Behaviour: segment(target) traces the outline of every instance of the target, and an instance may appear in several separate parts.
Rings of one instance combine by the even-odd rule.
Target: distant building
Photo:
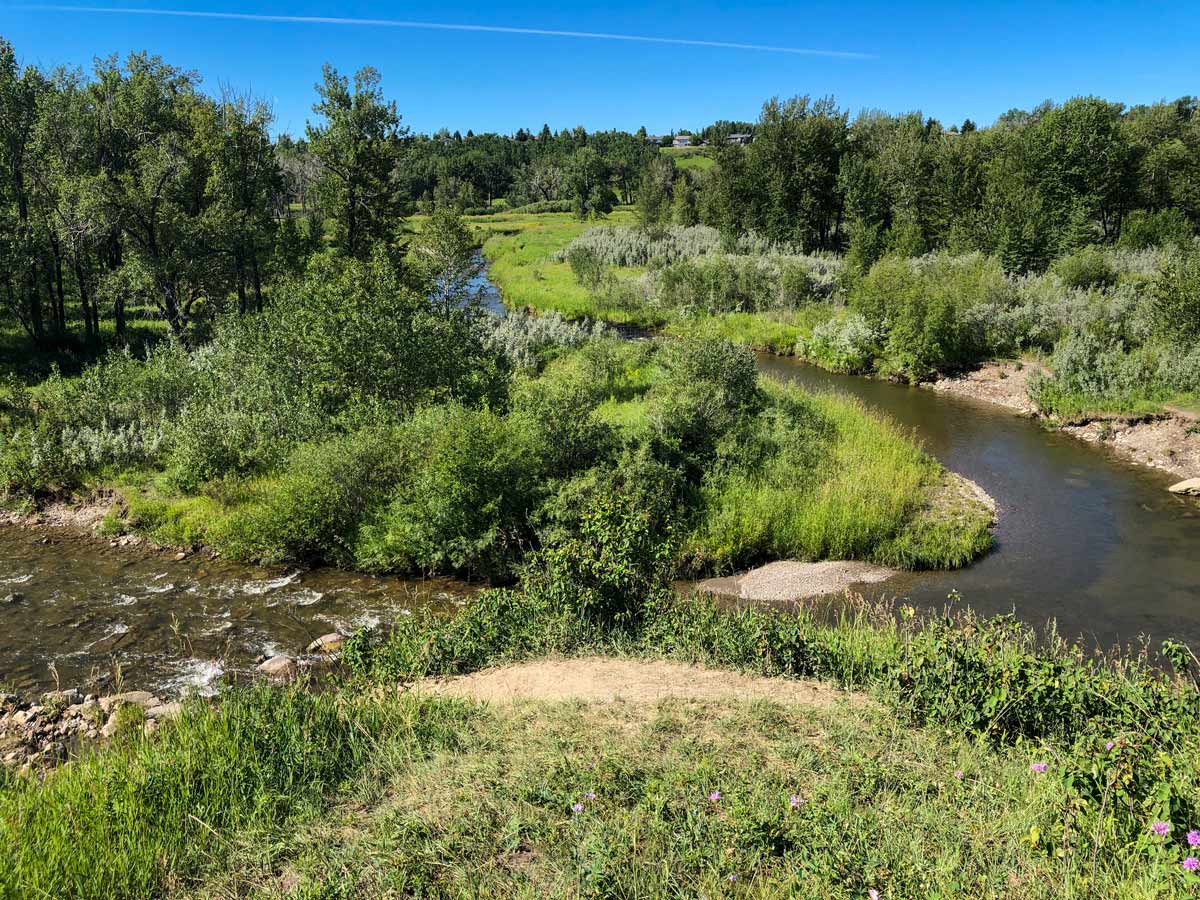
[[[733,144],[746,145],[751,143],[752,139],[752,134],[746,133],[733,133],[727,136],[727,143]]]
[[[683,148],[692,146],[692,136],[687,134],[674,135],[672,142],[672,146],[676,148]]]
[[[657,146],[662,144],[662,137],[657,135],[648,135],[644,138],[648,144]]]

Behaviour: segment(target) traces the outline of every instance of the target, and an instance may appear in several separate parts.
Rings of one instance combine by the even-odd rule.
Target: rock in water
[[[317,653],[334,654],[341,651],[345,642],[345,636],[335,632],[321,636],[310,643],[306,648],[306,652],[311,653]]]
[[[1200,478],[1191,478],[1173,485],[1168,488],[1169,491],[1175,494],[1195,496],[1200,496]]]
[[[258,666],[258,671],[264,674],[273,680],[285,681],[293,679],[297,675],[298,667],[296,660],[289,656],[281,654],[270,658]]]

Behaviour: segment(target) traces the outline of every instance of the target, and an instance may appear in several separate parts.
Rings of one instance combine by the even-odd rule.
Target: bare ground
[[[588,657],[573,659],[550,659],[486,669],[466,676],[421,680],[413,689],[441,695],[498,703],[533,701],[560,701],[654,703],[667,698],[690,700],[764,700],[824,707],[847,701],[859,705],[869,702],[864,695],[845,691],[818,681],[759,677],[668,661]]]
[[[1022,415],[1035,416],[1038,410],[1029,397],[1029,380],[1040,369],[1032,364],[1000,361],[986,363],[976,370],[962,375],[942,378],[923,386],[935,392],[979,400],[1008,408]]]
[[[1060,428],[1063,432],[1085,441],[1107,448],[1123,458],[1139,464],[1167,472],[1183,480],[1200,476],[1200,433],[1188,432],[1196,425],[1190,419],[1172,416],[1138,421],[1099,420],[1080,425],[1067,425]]]

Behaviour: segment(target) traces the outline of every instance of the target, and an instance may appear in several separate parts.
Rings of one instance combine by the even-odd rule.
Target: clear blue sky
[[[88,65],[94,56],[145,49],[201,74],[210,92],[224,82],[272,100],[279,130],[302,133],[322,64],[328,61],[346,73],[369,64],[381,71],[385,92],[396,101],[406,124],[421,132],[440,128],[509,131],[522,127],[647,128],[656,134],[725,118],[754,120],[763,100],[773,95],[831,94],[852,113],[869,106],[895,112],[918,109],[949,124],[970,117],[984,125],[1006,110],[1088,93],[1133,104],[1200,92],[1195,2],[1159,3],[1012,0],[1008,2],[785,2],[693,0],[663,4],[614,0],[601,4],[451,0],[435,4],[362,0],[60,0],[60,5],[248,14],[383,19],[628,35],[841,51],[869,57],[811,55],[760,50],[516,33],[38,10],[31,0],[0,0],[0,33],[12,42],[24,63]]]

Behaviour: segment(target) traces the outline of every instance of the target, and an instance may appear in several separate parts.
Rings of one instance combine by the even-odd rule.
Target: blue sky
[[[633,129],[643,124],[653,133],[706,124],[717,118],[755,118],[763,100],[773,95],[832,95],[851,112],[870,107],[896,112],[918,109],[949,124],[969,117],[986,124],[1008,109],[1090,93],[1131,104],[1200,93],[1200,52],[1196,50],[1195,3],[1039,2],[823,2],[811,3],[691,1],[654,4],[617,0],[601,4],[449,0],[437,4],[364,0],[59,0],[63,6],[398,20],[642,36],[826,50],[865,56],[835,56],[563,36],[33,9],[34,0],[0,0],[0,33],[14,44],[22,63],[88,65],[93,57],[144,48],[200,75],[211,92],[224,82],[272,100],[279,130],[300,133],[311,114],[313,86],[325,61],[345,72],[373,64],[407,124],[420,132],[440,128],[506,131],[542,126]]]

